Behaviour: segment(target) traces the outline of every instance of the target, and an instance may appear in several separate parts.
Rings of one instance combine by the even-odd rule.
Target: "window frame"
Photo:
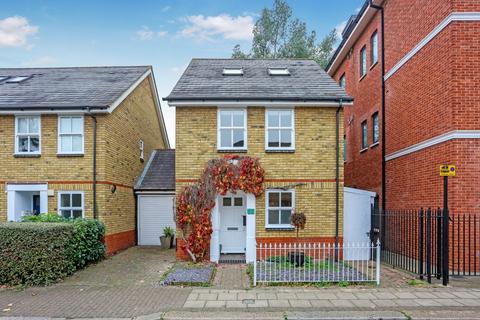
[[[295,151],[295,107],[279,108],[270,108],[266,107],[264,115],[265,117],[265,151]],[[269,141],[269,132],[268,113],[271,112],[284,112],[287,111],[291,112],[291,127],[281,127],[279,118],[279,126],[270,129],[275,130],[283,130],[290,129],[291,135],[291,147],[282,147],[280,144],[279,147],[270,147],[268,143]],[[279,141],[280,139],[280,133],[279,135]],[[281,145],[281,141],[280,142]]]
[[[244,151],[248,150],[248,142],[247,137],[248,139],[247,111],[246,107],[235,108],[219,107],[217,110],[217,151]],[[235,129],[243,129],[244,146],[240,147],[234,147],[232,142],[232,147],[221,147],[221,129],[228,129],[233,131]],[[232,122],[232,126],[228,127],[221,127],[221,112],[234,112],[239,111],[243,112],[244,120],[244,124],[243,128],[233,126],[233,119]],[[232,138],[233,140],[233,133]]]
[[[281,189],[267,189],[265,193],[265,229],[294,229],[294,227],[291,223],[287,224],[269,224],[269,210],[273,208],[279,210],[279,220],[282,208],[287,209],[288,208],[292,210],[295,208],[296,195],[295,194],[295,189],[289,189],[285,190]],[[291,198],[292,200],[291,207],[286,207],[281,207],[281,197],[279,200],[279,207],[269,207],[269,197],[270,193],[291,193]]]
[[[378,33],[376,29],[372,34],[370,38],[370,63],[371,67],[378,63],[379,58],[378,53]],[[375,45],[374,45],[373,41],[375,40]]]
[[[58,115],[57,124],[57,154],[60,155],[83,155],[85,151],[85,126],[84,115],[72,114],[61,114],[63,115]],[[62,133],[61,130],[61,119],[63,118],[81,118],[82,124],[82,131],[81,135],[82,139],[82,150],[80,151],[63,152],[61,149],[61,140],[62,136],[77,136],[81,134],[79,133]],[[72,150],[73,148],[73,139],[72,141]]]
[[[82,213],[81,219],[85,217],[85,193],[82,191],[58,191],[57,194],[57,214],[62,217],[63,217],[62,210],[70,210],[71,212],[70,219],[73,219],[73,211],[81,209]],[[75,194],[80,194],[81,196],[81,207],[73,207],[72,204],[72,195],[74,195]],[[70,207],[62,207],[61,204],[61,196],[66,194],[70,195]]]
[[[359,62],[360,80],[367,75],[367,52],[366,45],[364,45],[360,50],[360,60]],[[363,57],[364,56],[366,57]]]
[[[339,83],[338,83],[341,88],[346,89],[346,75],[344,72],[339,79]],[[343,81],[343,85],[342,87],[342,83]]]
[[[361,122],[361,152],[367,149],[368,149],[368,124],[367,120],[365,120]],[[365,125],[365,130],[364,128]]]
[[[141,139],[139,141],[140,156],[140,160],[143,161],[144,161],[144,141],[145,140]]]
[[[379,116],[378,112],[374,112],[372,115],[372,145],[375,145],[379,143],[380,132],[379,123]],[[378,129],[376,140],[375,137],[375,121]]]
[[[29,114],[31,115],[16,115],[15,118],[15,147],[14,154],[17,155],[41,155],[42,141],[41,115]],[[25,119],[34,118],[38,119],[38,133],[36,134],[29,133],[25,134],[22,134],[18,132],[19,126],[19,119],[23,119],[21,118],[27,118]],[[32,151],[23,152],[19,151],[19,143],[18,139],[20,136],[23,137],[29,137],[29,141],[32,136],[37,137],[38,135],[39,142],[39,146],[38,151],[30,152]]]

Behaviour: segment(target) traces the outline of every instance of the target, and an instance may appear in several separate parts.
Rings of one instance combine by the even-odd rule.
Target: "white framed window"
[[[290,220],[292,210],[295,206],[295,190],[281,190],[271,189],[266,191],[266,228],[292,228]]]
[[[265,119],[266,123],[265,126],[266,130],[265,139],[265,150],[295,150],[294,111],[293,109],[269,109],[267,108],[265,112]]]
[[[371,65],[373,65],[378,62],[378,34],[376,30],[372,35],[370,40],[371,50]]]
[[[34,116],[16,116],[15,124],[15,154],[41,154],[41,118],[38,114]]]
[[[144,160],[144,142],[141,138],[139,141],[140,158],[140,160]]]
[[[70,116],[60,115],[58,118],[58,154],[84,154],[84,116]]]
[[[247,115],[246,108],[241,109],[218,109],[218,133],[217,150],[247,150]]]
[[[360,51],[360,59],[359,63],[360,67],[360,78],[361,78],[366,75],[367,71],[367,55],[366,46],[363,46]]]
[[[65,218],[72,218],[70,219],[79,218],[84,218],[84,193],[80,191],[62,191],[58,193],[58,214]]]

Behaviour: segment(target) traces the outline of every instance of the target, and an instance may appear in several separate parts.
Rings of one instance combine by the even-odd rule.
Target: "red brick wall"
[[[126,249],[135,245],[136,230],[131,230],[129,231],[112,234],[105,236],[104,242],[106,246],[106,251],[107,255],[111,255],[119,251]]]

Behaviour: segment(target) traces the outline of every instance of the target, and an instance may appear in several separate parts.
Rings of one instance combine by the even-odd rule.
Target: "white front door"
[[[220,198],[220,239],[221,253],[245,253],[246,247],[246,201],[245,196],[238,194],[236,195],[228,195]]]

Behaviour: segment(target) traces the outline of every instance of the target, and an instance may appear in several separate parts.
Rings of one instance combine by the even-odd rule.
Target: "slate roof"
[[[7,83],[8,79],[0,82],[0,110],[31,109],[41,109],[50,108],[54,109],[95,108],[101,109],[109,106],[142,76],[146,72],[152,68],[149,66],[117,66],[113,67],[76,67],[54,68],[0,68],[0,76],[33,76],[29,79],[20,83]]]
[[[341,99],[346,102],[354,100],[313,60],[281,59],[193,59],[168,97],[163,99],[172,102],[186,100],[220,100],[243,101],[253,100],[272,101],[337,101]],[[287,76],[270,76],[267,68],[282,68],[287,67],[291,74]],[[240,76],[223,76],[223,68],[243,68],[244,74]]]
[[[136,190],[148,190],[171,191],[175,190],[175,149],[158,149],[153,152],[145,167],[144,171],[140,177],[135,187]]]

